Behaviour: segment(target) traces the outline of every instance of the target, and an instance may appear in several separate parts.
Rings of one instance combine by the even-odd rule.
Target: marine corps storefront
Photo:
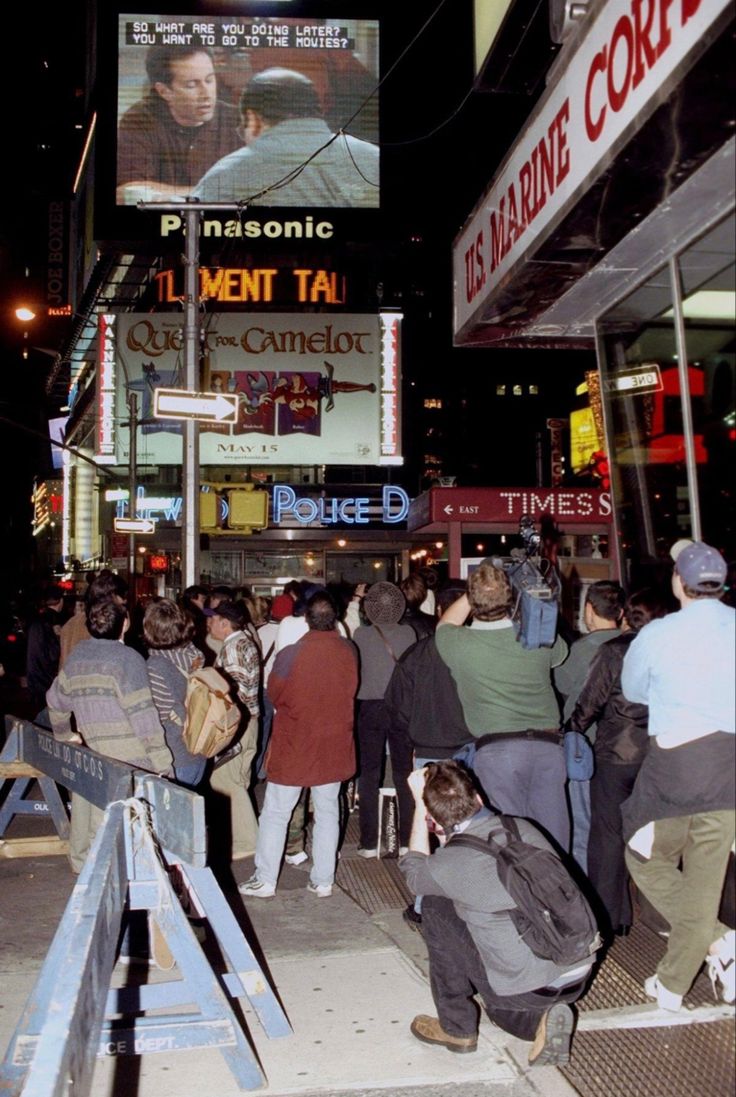
[[[735,318],[735,223],[733,9],[723,0],[654,0],[645,4],[594,2],[561,50],[526,129],[508,155],[454,243],[456,345],[596,346],[607,448],[611,463],[615,535],[612,546],[624,580],[639,583],[678,537],[693,537],[718,546],[728,559],[736,558],[732,478],[736,437],[734,334]]]

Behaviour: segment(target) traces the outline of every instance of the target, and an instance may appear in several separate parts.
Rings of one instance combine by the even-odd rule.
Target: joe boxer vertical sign
[[[627,3],[610,0],[587,18],[574,53],[533,114],[525,133],[516,143],[454,244],[455,322],[455,340],[462,343],[483,310],[525,254],[558,222],[579,194],[588,189],[604,168],[611,154],[641,127],[660,101],[662,92],[677,80],[686,59],[697,54],[699,46],[729,7],[727,0],[631,0]]]

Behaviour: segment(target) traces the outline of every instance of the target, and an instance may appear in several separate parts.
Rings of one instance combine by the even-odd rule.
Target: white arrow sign
[[[155,389],[154,394],[154,417],[161,418],[195,419],[201,421],[236,422],[238,410],[238,394],[201,393],[172,389]]]
[[[155,532],[156,526],[156,519],[146,518],[116,518],[114,520],[114,528],[115,532],[126,533],[151,534]]]
[[[443,512],[448,515],[450,515],[454,512],[454,508],[450,505],[446,505],[443,509]]]

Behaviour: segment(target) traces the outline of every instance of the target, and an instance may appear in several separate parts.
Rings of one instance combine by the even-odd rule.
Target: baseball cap
[[[673,561],[677,561],[678,558],[683,549],[695,543],[692,539],[688,538],[680,539],[673,544],[670,549],[670,556]]]
[[[703,593],[708,593],[724,584],[727,576],[727,565],[721,554],[714,548],[703,542],[695,541],[679,550],[675,563],[675,571],[680,577],[684,585],[693,590]]]
[[[208,608],[203,611],[206,617],[211,617],[218,616],[228,620],[239,628],[242,628],[244,621],[243,611],[232,601],[223,600],[213,609]]]
[[[380,581],[371,586],[365,595],[362,603],[363,611],[370,622],[377,625],[386,625],[398,623],[405,612],[406,602],[403,593],[395,584],[384,581]]]

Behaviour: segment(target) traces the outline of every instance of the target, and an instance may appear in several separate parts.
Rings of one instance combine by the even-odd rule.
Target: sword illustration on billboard
[[[365,391],[372,393],[377,392],[375,383],[361,384],[351,382],[334,380],[334,366],[325,360],[324,364],[327,371],[327,376],[320,379],[320,387],[322,394],[326,399],[325,411],[328,412],[334,408],[333,393],[338,392],[347,393]]]

